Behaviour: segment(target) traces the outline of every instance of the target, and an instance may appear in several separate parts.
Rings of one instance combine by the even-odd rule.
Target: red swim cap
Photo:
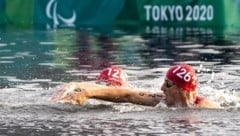
[[[103,70],[98,77],[97,80],[102,81],[106,81],[112,85],[116,86],[120,86],[126,83],[127,83],[128,79],[127,75],[123,70],[123,69],[118,66],[112,66],[104,69]]]
[[[169,68],[169,69],[166,76],[167,78],[168,79],[174,83],[179,87],[187,91],[195,91],[197,87],[197,77],[195,71],[195,70],[192,66],[185,64],[181,64],[179,65],[175,65]]]

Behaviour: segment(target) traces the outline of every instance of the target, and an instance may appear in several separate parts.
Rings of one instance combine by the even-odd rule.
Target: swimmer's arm
[[[69,92],[67,93],[63,93],[67,95],[65,95],[61,96],[59,100],[59,97],[53,101],[56,101],[65,103],[76,104],[80,104],[80,105],[84,104],[86,100],[93,98],[94,99],[98,99],[107,101],[120,103],[123,102],[128,102],[130,103],[143,105],[150,106],[154,106],[158,104],[164,97],[165,96],[161,93],[151,93],[146,91],[138,90],[134,90],[130,88],[122,87],[112,87],[100,85],[92,83],[81,82],[81,83],[76,82],[72,82],[67,84],[60,90],[63,90],[63,92]]]
[[[197,107],[202,108],[218,109],[221,109],[222,108],[220,104],[220,103],[215,102],[211,100],[204,98],[197,106]]]
[[[163,98],[165,96],[161,93],[150,93],[145,91],[129,89],[130,88],[123,88],[121,87],[117,88],[111,87],[107,87],[105,88],[99,89],[92,91],[87,91],[87,98],[101,99],[102,100],[114,102],[120,103],[121,102],[127,102],[135,104],[143,105],[148,106],[153,106],[157,105]]]

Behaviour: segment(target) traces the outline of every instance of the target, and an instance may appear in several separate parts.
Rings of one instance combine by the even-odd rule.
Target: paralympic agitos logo
[[[61,14],[57,13],[58,5],[57,1],[55,0],[50,0],[47,5],[46,8],[46,14],[49,19],[53,20],[53,27],[55,28],[61,24],[63,25],[72,27],[76,25],[74,25],[76,18],[76,13],[73,9],[72,16],[68,17],[63,17]],[[47,27],[50,27],[48,23]]]

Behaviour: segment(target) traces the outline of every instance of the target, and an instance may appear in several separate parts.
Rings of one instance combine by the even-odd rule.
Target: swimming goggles
[[[165,80],[165,84],[167,88],[170,88],[175,85],[174,83],[168,80]]]

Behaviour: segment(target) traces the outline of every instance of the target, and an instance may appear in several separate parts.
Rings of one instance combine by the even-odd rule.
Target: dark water
[[[217,35],[213,34],[208,31],[200,32],[193,31],[181,33],[183,31],[168,31],[164,34],[154,30],[154,34],[150,34],[149,29],[143,34],[115,30],[111,33],[99,33],[89,30],[80,31],[63,29],[62,30],[40,31],[23,31],[25,30],[3,31],[0,34],[0,108],[0,135],[34,136],[39,135],[127,135],[235,135],[239,133],[240,118],[239,116],[240,98],[239,86],[240,76],[239,72],[240,60],[240,43],[239,36],[234,34],[222,35]],[[48,99],[55,90],[56,87],[70,81],[94,81],[97,74],[105,67],[111,64],[117,64],[122,66],[128,74],[130,84],[134,87],[146,89],[152,91],[159,91],[162,82],[166,71],[169,66],[179,62],[184,62],[192,64],[198,71],[199,81],[200,79],[199,93],[213,100],[218,101],[226,108],[222,110],[190,109],[170,109],[161,103],[156,107],[147,107],[130,104],[117,104],[100,101],[90,100],[86,105],[82,106],[49,103]]]

